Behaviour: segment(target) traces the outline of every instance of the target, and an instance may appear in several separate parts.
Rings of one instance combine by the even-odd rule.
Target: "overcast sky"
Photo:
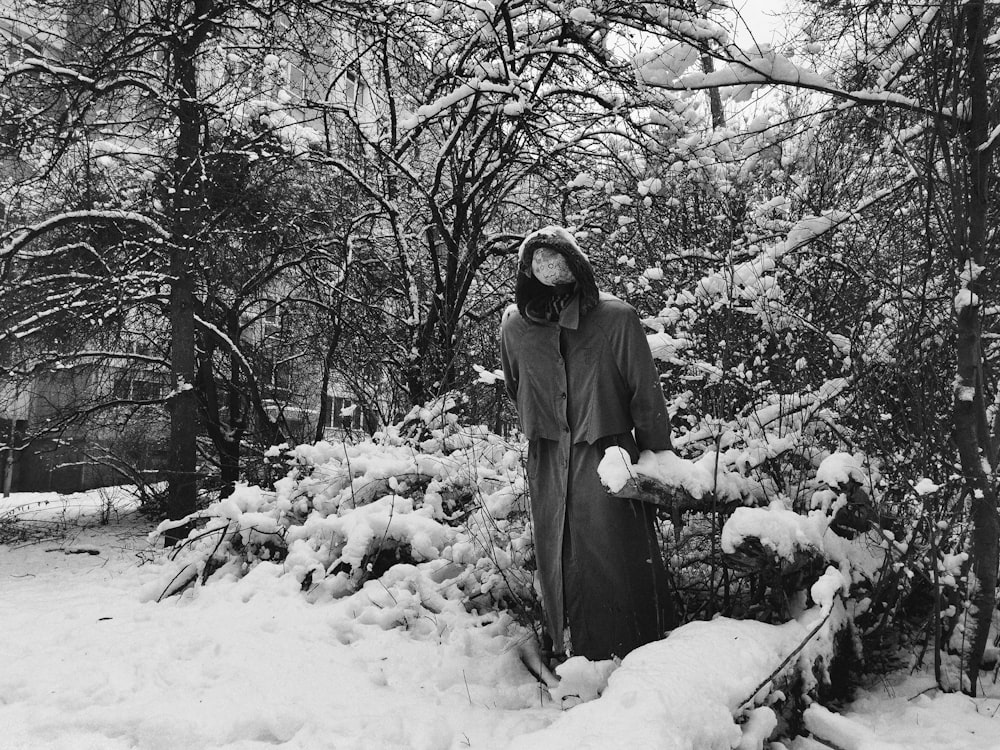
[[[760,43],[769,43],[775,41],[777,31],[782,31],[784,27],[783,11],[789,3],[784,0],[733,0],[733,5],[737,10],[747,27],[749,27],[749,34],[745,28],[737,28],[736,35],[737,42],[741,44],[752,41]]]

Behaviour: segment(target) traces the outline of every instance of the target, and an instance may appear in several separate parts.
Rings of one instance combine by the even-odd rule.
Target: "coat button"
[[[560,399],[566,400],[565,399],[567,398],[567,394],[565,393],[560,393]]]

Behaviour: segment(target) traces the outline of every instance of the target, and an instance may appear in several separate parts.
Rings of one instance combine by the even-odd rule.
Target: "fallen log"
[[[830,685],[835,679],[843,683],[837,663],[851,657],[852,634],[843,605],[839,601],[802,612],[798,618],[776,625],[721,617],[708,621],[695,621],[677,628],[667,638],[646,645],[626,655],[597,699],[562,712],[559,718],[543,729],[517,737],[517,750],[578,750],[584,737],[587,747],[621,747],[641,737],[643,747],[684,748],[760,747],[779,737],[795,737],[802,729],[802,712],[817,701],[831,700]]]
[[[621,489],[609,492],[612,496],[627,499],[638,500],[652,504],[666,511],[671,515],[692,512],[696,513],[729,512],[745,503],[742,499],[719,499],[713,493],[695,497],[687,488],[667,484],[655,478],[644,475],[636,475],[627,480]]]

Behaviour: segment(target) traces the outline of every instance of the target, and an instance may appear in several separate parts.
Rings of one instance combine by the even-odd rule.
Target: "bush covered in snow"
[[[453,606],[482,613],[506,609],[534,628],[540,623],[521,444],[507,440],[482,427],[463,425],[456,414],[456,398],[446,398],[411,411],[402,422],[369,439],[271,449],[271,460],[281,463],[286,474],[269,489],[246,485],[178,524],[197,521],[197,528],[173,551],[160,579],[145,592],[147,598],[163,598],[212,581],[276,575],[292,581],[311,602],[356,597],[359,612],[377,612],[381,627],[424,627],[429,615]],[[694,511],[660,513],[662,538],[683,620],[708,620],[719,615],[783,624],[818,605],[814,584],[832,569],[840,577],[846,615],[840,625],[861,643],[885,624],[886,612],[901,597],[912,574],[910,546],[878,513],[879,467],[863,454],[832,450],[817,423],[838,397],[837,382],[826,382],[817,392],[764,400],[754,411],[728,422],[705,420],[680,432],[674,453],[644,454],[637,465],[601,470],[606,484],[619,485],[630,477],[650,477],[702,502]],[[965,559],[940,550],[939,583],[955,587]],[[761,470],[766,464],[783,465],[781,485],[773,467]],[[926,494],[935,491],[926,481],[919,486]]]
[[[529,626],[538,621],[538,606],[533,584],[532,536],[526,512],[522,449],[481,427],[463,426],[453,412],[454,401],[445,400],[412,411],[402,423],[362,442],[320,443],[277,451],[288,470],[271,491],[245,485],[183,522],[199,521],[187,540],[171,552],[160,576],[144,590],[149,600],[192,591],[202,584],[228,581],[251,596],[267,582],[278,578],[318,604],[336,599],[341,611],[350,611],[359,624],[408,630],[418,638],[441,638],[449,623],[468,623],[466,612],[479,612],[485,624],[512,623],[511,614]],[[754,537],[781,563],[806,550],[817,562],[815,578],[802,581],[798,599],[778,624],[741,623],[726,617],[682,627],[671,637],[638,650],[621,662],[588,663],[572,658],[561,670],[562,683],[550,686],[551,700],[598,701],[601,707],[573,713],[555,726],[564,741],[604,725],[617,737],[644,704],[625,710],[637,690],[656,705],[662,695],[685,696],[674,712],[655,711],[644,719],[672,726],[679,737],[761,740],[777,728],[785,732],[810,699],[829,687],[838,649],[850,644],[851,610],[842,603],[852,584],[863,580],[864,556],[844,539],[834,541],[829,528],[833,503],[805,517],[777,506],[755,507],[760,487],[735,469],[722,478],[732,494],[746,502],[721,532],[722,547],[733,553]],[[675,455],[647,455],[633,470],[648,471],[690,493],[710,494],[721,479],[708,469],[719,465],[711,456],[695,462]],[[837,484],[846,461],[833,457],[820,467],[823,481]],[[683,559],[675,572],[679,577],[701,575],[696,561]],[[551,743],[553,730],[523,737],[524,747]],[[650,664],[666,677],[648,684]],[[731,680],[734,660],[742,664],[739,681]],[[706,652],[690,651],[692,643]]]
[[[455,399],[445,399],[414,410],[399,424],[363,442],[319,443],[278,452],[288,471],[270,491],[245,485],[195,515],[199,527],[171,555],[173,559],[156,597],[173,594],[192,584],[246,575],[259,565],[273,566],[295,579],[307,597],[314,601],[353,594],[384,575],[399,563],[413,565],[471,608],[509,607],[521,615],[534,616],[538,608],[534,587],[531,531],[526,511],[522,445],[504,440],[482,427],[463,426],[454,412]],[[672,563],[677,592],[689,620],[719,613],[781,622],[805,609],[809,585],[831,563],[854,585],[868,585],[881,547],[866,534],[853,541],[837,534],[834,523],[847,503],[848,480],[857,483],[858,474],[839,475],[851,461],[834,455],[819,465],[813,479],[814,509],[803,516],[770,495],[753,473],[745,451],[731,449],[688,460],[672,453],[645,455],[626,471],[651,476],[699,497],[734,498],[743,504],[715,534],[704,534],[707,514],[663,514],[663,539]],[[713,548],[718,563],[729,565],[733,595],[713,611],[704,608],[716,584],[704,566]],[[754,544],[768,553],[756,556],[757,571],[740,570],[733,562]],[[782,579],[805,555],[810,561],[809,574]],[[773,603],[775,588],[787,599],[764,612],[757,600]],[[763,587],[760,566],[776,571]],[[602,467],[606,482],[615,481],[614,472]],[[164,522],[157,534],[173,525]]]
[[[411,600],[415,605],[440,609],[443,600],[459,601],[472,610],[507,608],[527,617],[538,607],[532,580],[532,542],[525,504],[525,485],[520,448],[479,427],[462,427],[448,408],[455,403],[444,399],[435,406],[414,410],[401,424],[365,441],[301,445],[282,453],[288,473],[269,491],[245,485],[178,524],[198,521],[198,527],[174,551],[161,579],[146,595],[162,599],[193,584],[260,574],[259,567],[294,578],[307,597],[316,601],[363,592],[372,599]],[[384,625],[402,624],[405,611],[391,608]],[[164,522],[154,534],[158,535],[177,523]]]

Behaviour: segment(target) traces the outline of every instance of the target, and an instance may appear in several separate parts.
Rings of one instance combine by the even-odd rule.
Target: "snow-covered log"
[[[700,496],[693,495],[690,490],[682,486],[668,484],[654,477],[636,475],[627,479],[620,489],[610,492],[613,496],[625,499],[634,499],[653,504],[667,512],[673,517],[680,514],[689,512],[704,513],[719,511],[730,511],[742,504],[741,500],[720,500],[711,494]]]
[[[600,698],[568,709],[561,718],[543,730],[517,738],[510,746],[511,750],[547,750],[622,747],[654,750],[761,748],[770,736],[787,735],[789,724],[800,725],[806,705],[830,689],[832,671],[849,646],[849,620],[839,597],[845,582],[832,567],[813,587],[813,598],[818,604],[795,619],[780,625],[724,618],[690,623],[675,630],[664,640],[653,642],[630,653],[610,676]]]
[[[684,512],[708,512],[733,509],[750,501],[755,495],[756,484],[742,475],[719,466],[714,453],[707,453],[695,461],[680,458],[672,451],[642,451],[637,463],[633,464],[627,452],[617,446],[606,450],[598,469],[602,481],[612,496],[645,501],[666,509],[674,519]]]

